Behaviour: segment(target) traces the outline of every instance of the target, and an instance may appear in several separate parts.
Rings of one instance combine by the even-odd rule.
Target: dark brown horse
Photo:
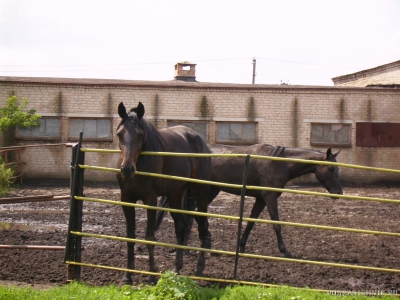
[[[339,178],[339,167],[333,166],[293,162],[276,161],[263,159],[251,158],[249,163],[247,185],[280,188],[284,188],[287,183],[291,180],[306,174],[314,173],[319,182],[332,194],[343,194]],[[215,144],[210,144],[211,153],[230,154],[247,154],[254,155],[322,161],[336,162],[336,157],[340,151],[334,154],[332,153],[330,147],[325,153],[321,151],[297,148],[291,148],[277,147],[266,144],[259,144],[248,146],[231,146]],[[220,157],[213,157],[211,161],[211,167],[212,171],[211,176],[212,181],[234,184],[242,184],[242,172],[244,165],[244,158]],[[282,192],[263,191],[246,189],[246,195],[256,198],[250,217],[251,218],[258,218],[260,214],[266,206],[272,220],[279,221],[278,204],[278,199]],[[211,190],[209,204],[222,191],[237,195],[241,195],[241,189],[216,186],[211,186]],[[281,226],[273,224],[273,227],[276,233],[279,249],[287,258],[292,256],[284,244],[281,232]],[[254,222],[248,222],[240,241],[240,252],[245,252],[245,247],[250,233],[254,226]],[[157,216],[157,223],[160,224],[162,217],[162,212]]]
[[[335,166],[289,162],[260,159],[250,159],[248,171],[247,185],[280,188],[284,188],[287,183],[291,180],[306,174],[314,173],[319,182],[332,194],[343,194],[339,178],[339,169]],[[210,146],[212,153],[238,153],[254,155],[271,156],[311,160],[336,162],[336,157],[340,151],[332,155],[330,147],[325,153],[321,151],[296,148],[289,148],[277,147],[265,144],[238,147],[214,144]],[[243,169],[244,162],[243,158],[232,158],[216,157],[212,159],[212,181],[215,181],[234,184],[241,184],[242,180],[242,175],[240,171],[232,172],[232,170],[239,170]],[[256,198],[250,217],[251,218],[258,218],[260,214],[266,206],[272,220],[279,221],[278,204],[278,199],[281,193],[277,192],[254,190],[246,189],[246,195]],[[279,249],[287,258],[292,256],[284,244],[281,232],[281,226],[273,224],[273,227],[276,233]],[[210,197],[211,201],[222,191],[233,194],[240,195],[241,191],[240,189],[212,186]],[[240,251],[245,253],[245,248],[250,232],[254,226],[254,222],[248,222],[245,230],[240,241]]]
[[[197,211],[207,212],[210,186],[162,178],[136,175],[136,171],[156,173],[206,180],[210,180],[210,158],[197,158],[189,157],[141,155],[142,151],[193,153],[210,153],[208,146],[201,136],[193,130],[184,126],[177,126],[161,130],[157,129],[143,118],[145,111],[143,104],[139,102],[138,106],[128,113],[122,102],[118,105],[118,113],[122,120],[118,126],[117,133],[121,155],[117,165],[121,172],[116,175],[121,191],[121,202],[135,203],[140,200],[147,205],[157,206],[157,196],[166,195],[169,200],[169,207],[177,209],[181,208],[181,201],[182,195],[187,188],[195,199]],[[127,238],[135,238],[135,207],[122,206],[126,222]],[[182,214],[172,214],[174,221],[177,244],[182,245],[185,237],[185,229],[187,225]],[[211,236],[208,230],[208,222],[206,217],[200,217],[198,229],[202,247],[211,248]],[[147,210],[147,221],[146,240],[154,240],[156,214],[156,210]],[[128,242],[127,247],[128,251],[127,268],[134,269],[134,243]],[[157,271],[154,259],[154,246],[147,245],[149,253],[149,269],[152,273]],[[182,250],[176,249],[175,270],[178,274],[183,265],[183,259]],[[202,275],[205,265],[205,253],[200,251],[196,274]],[[131,272],[127,272],[123,282],[132,283]],[[154,282],[156,277],[151,276],[149,281]]]

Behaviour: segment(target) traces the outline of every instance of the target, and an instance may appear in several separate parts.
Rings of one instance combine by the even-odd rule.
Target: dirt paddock
[[[400,238],[387,236],[302,228],[286,226],[281,229],[287,249],[298,259],[394,269],[400,270]],[[239,258],[238,280],[331,290],[400,290],[400,273],[370,271],[265,260]],[[382,231],[399,232],[400,205],[396,204],[366,201],[345,200],[284,193],[279,200],[280,220],[285,221]],[[0,244],[19,245],[42,245],[61,246],[65,245],[68,222],[69,200],[0,205]],[[0,280],[3,284],[12,283],[36,285],[60,285],[66,282],[66,266],[63,262],[63,251],[0,249]],[[96,203],[85,202],[83,231],[110,235],[125,236],[125,225],[121,207]],[[121,242],[90,238],[83,238],[82,262],[124,268],[126,264],[126,244]],[[250,236],[247,247],[247,253],[281,257],[272,226],[267,224],[257,224]],[[212,234],[212,249],[235,251],[236,247],[237,224],[232,221],[210,218],[210,230]],[[8,196],[69,195],[69,181],[32,181],[14,190]],[[205,277],[233,279],[234,257],[207,254]],[[400,186],[374,186],[362,187],[344,186],[344,194],[395,199],[400,199]],[[123,276],[121,272],[82,267],[82,281],[96,285],[120,284]],[[87,182],[84,190],[85,196],[113,200],[119,200],[119,189],[115,183],[95,183]],[[230,215],[238,215],[240,197],[221,193],[210,206],[209,212]],[[160,271],[172,270],[175,252],[156,246],[156,261]],[[174,243],[175,239],[172,219],[168,214],[156,236],[160,242]],[[146,246],[136,244],[136,268],[143,270],[148,270]],[[197,254],[184,255],[184,267],[181,274],[192,275],[195,271]],[[145,228],[145,211],[137,209],[137,238],[144,238]],[[194,226],[189,245],[198,246],[197,227]],[[290,188],[324,192],[321,186],[291,187]],[[134,284],[147,283],[148,278],[143,275],[134,275]],[[246,198],[245,216],[249,215],[254,198]],[[270,219],[266,209],[260,218]]]

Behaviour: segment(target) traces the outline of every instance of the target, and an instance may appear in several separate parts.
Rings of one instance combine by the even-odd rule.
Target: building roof
[[[95,86],[124,87],[125,86],[155,88],[182,88],[205,89],[226,89],[249,90],[308,90],[306,89],[319,90],[355,89],[359,90],[364,88],[347,86],[320,86],[302,85],[258,84],[214,83],[216,82],[187,82],[179,80],[161,81],[132,80],[112,79],[75,78],[38,77],[22,77],[0,76],[0,83],[29,84],[45,84],[50,85],[79,86]],[[380,87],[376,87],[376,89],[380,89]]]
[[[376,67],[360,71],[355,73],[344,75],[339,76],[332,78],[332,82],[333,81],[335,85],[340,82],[347,81],[353,81],[359,79],[359,78],[370,77],[377,73],[381,73],[388,72],[400,69],[400,60],[394,62],[383,65]]]

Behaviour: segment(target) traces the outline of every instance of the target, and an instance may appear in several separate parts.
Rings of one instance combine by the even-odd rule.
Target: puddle
[[[69,214],[69,211],[67,210],[52,210],[30,209],[16,209],[14,210],[4,210],[1,212],[10,213],[21,213],[36,214],[34,213],[43,214]]]
[[[225,206],[217,206],[209,205],[208,207],[211,209],[225,209]]]
[[[32,225],[22,224],[17,224],[4,222],[0,222],[0,230],[22,230],[26,231],[43,230],[48,230],[52,231],[56,230],[60,230],[61,229],[55,226]]]
[[[38,209],[18,209],[12,210],[6,209],[8,210],[1,210],[1,212],[8,213],[15,213],[34,214],[52,214],[50,215],[59,214],[69,214],[69,209],[59,210],[55,209],[51,210],[47,209],[46,210]],[[106,213],[110,213],[112,211],[108,210],[100,211],[95,211],[83,210],[83,214],[92,215],[102,215]]]

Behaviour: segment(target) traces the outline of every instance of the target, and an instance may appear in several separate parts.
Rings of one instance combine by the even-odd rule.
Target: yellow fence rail
[[[192,211],[181,210],[141,204],[133,203],[121,202],[112,200],[102,199],[87,197],[75,196],[75,199],[84,201],[115,205],[124,206],[128,206],[145,209],[157,210],[175,213],[182,213],[190,215],[211,217],[235,221],[239,221],[240,217],[236,216],[232,216],[220,214],[215,214]],[[379,235],[391,236],[400,237],[400,233],[392,232],[375,231],[369,230],[341,227],[326,226],[320,225],[301,223],[268,220],[264,219],[258,219],[242,217],[242,221],[253,222],[271,224],[275,224],[298,227],[320,229],[338,231],[350,232],[366,234]]]
[[[299,162],[300,163],[317,164],[334,166],[358,169],[373,171],[395,173],[400,174],[400,170],[395,169],[381,168],[371,167],[358,165],[333,162],[321,161],[287,158],[269,156],[251,155],[250,154],[250,158],[263,159],[279,161]],[[164,156],[194,157],[240,157],[245,158],[248,154],[214,154],[194,153],[190,153],[164,152],[151,152],[145,151],[140,153],[143,155],[151,155],[155,156],[159,155]],[[87,152],[110,153],[119,153],[122,151],[118,150],[97,149],[89,148],[81,148],[81,152]]]
[[[323,262],[308,260],[270,256],[243,253],[239,253],[239,256],[245,258],[268,260],[286,262],[324,266],[347,268],[354,269],[372,271],[389,272],[396,273],[400,273],[400,269],[394,269],[374,267],[356,265],[335,263]],[[106,235],[102,234],[96,234],[72,231],[71,233],[78,236],[86,237],[99,238],[127,242],[139,243],[144,244],[172,248],[178,248],[186,250],[199,251],[215,254],[225,255],[230,256],[235,256],[236,252],[231,251],[219,250],[215,250],[197,247],[179,245],[139,239],[134,239],[122,237]]]
[[[277,287],[282,287],[279,285],[271,284],[239,280],[223,279],[207,277],[191,276],[181,275],[177,276],[184,277],[188,277],[194,280],[199,280],[213,282],[220,282],[233,284],[252,285],[256,286]],[[65,262],[72,265],[80,266],[110,270],[115,271],[127,272],[146,275],[153,276],[161,276],[162,274],[160,273],[145,271],[130,269],[115,267],[85,263],[81,263],[70,261]],[[308,288],[291,287],[298,290],[311,290]],[[312,289],[313,291],[326,292],[326,290]]]
[[[318,196],[334,198],[341,198],[355,200],[360,200],[382,202],[393,203],[400,204],[400,200],[382,198],[344,195],[334,194],[315,192],[294,190],[292,189],[286,189],[267,187],[254,186],[246,185],[246,189],[251,190],[261,190],[277,192],[285,192],[297,194]],[[231,184],[209,181],[176,176],[173,176],[161,174],[136,171],[137,176],[138,175],[156,177],[190,182],[202,184],[206,184],[224,187],[241,189],[243,185],[235,184]],[[84,169],[88,169],[102,171],[116,172],[120,172],[120,169],[94,166],[86,165],[79,165],[80,168]]]

